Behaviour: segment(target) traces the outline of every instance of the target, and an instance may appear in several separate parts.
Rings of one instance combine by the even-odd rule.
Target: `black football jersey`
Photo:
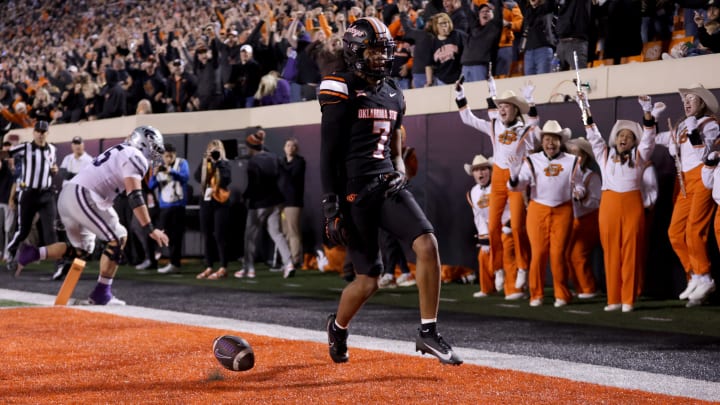
[[[349,178],[386,173],[394,170],[390,155],[390,143],[395,132],[401,126],[405,108],[403,92],[392,79],[381,80],[377,85],[371,85],[351,72],[343,72],[325,76],[321,82],[318,97],[323,115],[322,120],[323,142],[332,139],[333,148],[323,148],[320,159],[330,159],[344,165],[345,176]],[[337,156],[322,156],[331,153]]]

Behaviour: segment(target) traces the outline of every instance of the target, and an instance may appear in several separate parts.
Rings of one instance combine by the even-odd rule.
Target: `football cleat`
[[[416,351],[420,351],[423,355],[427,353],[433,355],[438,358],[440,362],[444,364],[459,365],[463,363],[463,360],[454,352],[449,344],[445,342],[439,333],[435,332],[424,332],[420,327],[418,336],[416,339]]]
[[[53,274],[51,278],[55,281],[60,281],[64,280],[64,279],[68,273],[71,266],[71,263],[61,263],[56,266],[56,270]]]
[[[344,363],[348,361],[349,357],[347,347],[347,343],[348,331],[338,328],[335,324],[336,314],[332,314],[328,317],[326,326],[328,337],[329,353],[332,360],[336,363]]]
[[[40,256],[38,248],[34,246],[26,244],[21,244],[15,257],[16,261],[15,277],[18,277],[21,272],[25,266],[29,264],[39,260]]]
[[[81,303],[84,305],[126,305],[125,301],[118,299],[112,295],[111,289],[109,285],[102,284],[98,283],[95,288],[91,293],[87,301]]]
[[[115,297],[111,296],[109,301],[108,301],[103,304],[101,304],[93,300],[93,298],[89,298],[85,300],[76,301],[75,305],[91,306],[94,305],[117,306],[125,306],[126,302]]]

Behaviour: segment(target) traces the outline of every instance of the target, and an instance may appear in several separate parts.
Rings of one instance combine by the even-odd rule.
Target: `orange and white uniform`
[[[582,182],[586,191],[584,198],[572,201],[574,218],[567,252],[568,278],[578,294],[592,294],[596,292],[597,288],[590,261],[590,257],[594,248],[599,243],[598,212],[600,202],[602,181],[599,174],[592,170],[586,168],[581,170]]]
[[[711,195],[711,191],[704,186],[702,179],[703,160],[717,138],[720,131],[717,121],[711,117],[705,116],[697,120],[700,141],[692,143],[684,121],[678,126],[675,138],[671,132],[660,133],[657,137],[657,143],[670,147],[672,143],[677,142],[685,188],[685,196],[677,192],[670,224],[668,231],[669,240],[685,271],[689,277],[693,274],[700,276],[710,274],[711,265],[707,249],[707,240],[714,202]]]
[[[538,300],[542,301],[546,267],[549,259],[553,278],[554,295],[556,299],[556,305],[569,302],[571,297],[567,284],[567,268],[565,260],[565,254],[572,228],[573,216],[572,198],[573,190],[579,191],[584,196],[585,191],[576,156],[563,152],[552,158],[547,157],[545,152],[537,152],[528,156],[523,163],[515,185],[508,181],[508,186],[515,190],[522,190],[530,186],[530,201],[527,214],[527,227],[532,256],[529,271],[529,287],[531,303]]]
[[[613,131],[621,126],[634,132],[637,145],[626,155],[619,155],[613,143],[608,147],[595,124],[586,127],[587,137],[591,145],[602,174],[602,194],[599,210],[599,232],[604,256],[608,305],[624,304],[633,306],[637,295],[639,270],[642,265],[641,255],[645,241],[645,223],[642,190],[642,180],[645,164],[649,160],[655,145],[655,127],[642,127],[637,123],[621,120],[616,123]]]
[[[477,183],[466,195],[467,200],[472,208],[477,235],[481,238],[488,236],[489,203],[491,191],[491,183],[484,187]],[[503,257],[503,267],[505,274],[504,290],[506,296],[521,291],[515,288],[515,283],[517,271],[515,260],[514,241],[509,228],[503,227],[502,237]],[[493,278],[495,274],[491,266],[489,246],[481,246],[478,255],[480,290],[487,295],[494,290]],[[507,203],[502,215],[502,223],[507,224],[510,220],[510,207]]]
[[[523,158],[534,148],[535,140],[531,130],[535,123],[532,119],[528,124],[518,120],[514,125],[507,127],[499,120],[497,110],[493,109],[488,111],[490,121],[478,118],[468,107],[459,110],[462,122],[488,135],[492,141],[494,162],[492,173],[488,220],[490,247],[490,255],[493,272],[503,268],[502,214],[509,200],[516,261],[518,269],[527,270],[529,266],[530,252],[525,223],[526,211],[523,190],[508,190],[507,183],[510,177],[508,162],[509,157]]]

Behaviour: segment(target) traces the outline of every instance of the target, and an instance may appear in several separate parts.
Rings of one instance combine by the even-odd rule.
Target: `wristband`
[[[457,99],[455,100],[458,107],[460,109],[465,108],[463,107],[467,106],[467,99],[465,98],[460,98],[462,99]]]
[[[155,229],[151,221],[149,223],[143,226],[142,225],[142,229],[147,235],[151,234],[154,230]]]

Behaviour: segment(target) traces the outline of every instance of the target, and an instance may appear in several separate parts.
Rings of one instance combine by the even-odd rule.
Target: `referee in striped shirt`
[[[57,241],[55,227],[56,215],[56,203],[52,183],[53,175],[58,172],[56,153],[56,147],[47,142],[49,126],[48,121],[38,120],[35,125],[33,133],[33,141],[20,144],[11,148],[9,154],[14,157],[18,157],[22,165],[21,176],[17,181],[18,193],[17,216],[18,220],[17,229],[8,246],[8,251],[12,258],[8,266],[12,272],[16,264],[14,257],[19,246],[29,235],[35,215],[39,213],[39,222],[42,228],[43,244],[47,245]]]

